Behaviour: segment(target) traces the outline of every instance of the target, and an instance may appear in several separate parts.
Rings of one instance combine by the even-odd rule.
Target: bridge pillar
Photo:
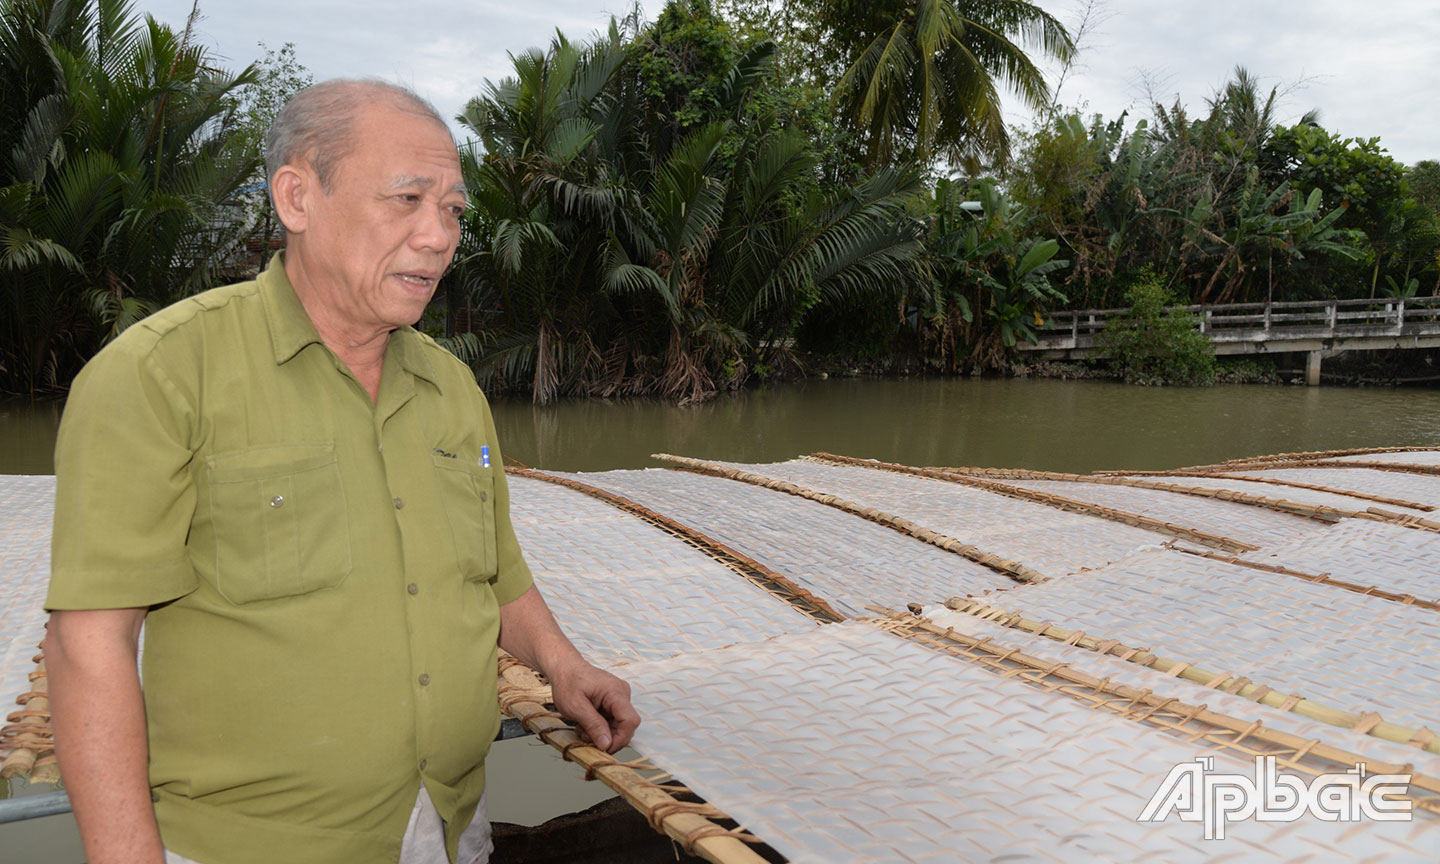
[[[1318,386],[1321,382],[1321,370],[1322,352],[1318,350],[1307,352],[1306,375],[1306,382],[1307,386]]]

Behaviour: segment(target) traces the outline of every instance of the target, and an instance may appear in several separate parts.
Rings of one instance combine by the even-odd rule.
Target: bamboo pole
[[[506,466],[507,473],[562,486],[595,498],[643,520],[687,543],[813,619],[822,623],[831,623],[846,620],[845,616],[829,605],[827,601],[802,588],[787,577],[746,555],[688,526],[625,497],[570,478],[551,475],[534,469]]]
[[[1352,490],[1344,490],[1320,485],[1266,477],[1236,475],[1221,472],[1213,473],[1178,475],[1160,475],[1164,476],[1186,476],[1209,477],[1303,489],[1407,508],[1430,512],[1436,511],[1436,507],[1428,504]]]
[[[48,681],[43,651],[35,657],[36,669],[29,674],[30,691],[16,698],[22,709],[7,715],[7,725],[0,729],[0,748],[9,751],[0,766],[0,779],[8,779],[17,776],[30,778],[31,782],[57,782],[59,778],[54,757],[54,743],[48,694]]]
[[[1128,477],[1085,475],[1015,469],[1000,469],[945,467],[935,467],[931,469],[948,474],[1003,480],[1036,480],[1122,486],[1149,489],[1225,501],[1263,508],[1333,524],[1348,516],[1358,515],[1360,511],[1356,511],[1253,494],[1230,489],[1192,486]]]
[[[967,544],[955,538],[932,531],[895,515],[863,506],[835,496],[808,489],[786,481],[775,480],[754,473],[741,471],[707,461],[663,454],[652,454],[652,458],[672,463],[697,472],[725,478],[783,492],[830,506],[887,527],[973,561],[1023,583],[1034,583],[1048,581],[1050,577],[1019,562],[987,552],[972,544]]]
[[[713,805],[679,801],[670,792],[640,774],[631,763],[620,763],[610,755],[588,743],[563,719],[547,707],[550,691],[536,672],[509,655],[502,655],[499,698],[505,711],[520,720],[543,741],[560,751],[566,760],[575,762],[586,770],[586,779],[598,779],[646,817],[652,827],[681,844],[687,853],[697,855],[717,864],[765,864],[765,859],[748,847],[746,842],[759,842],[741,829],[724,829],[711,819],[728,817]]]
[[[1440,465],[1367,461],[1298,460],[1293,462],[1249,463],[1226,467],[1227,471],[1256,470],[1288,470],[1310,468],[1341,469],[1363,469],[1429,476],[1440,476]]]
[[[1408,452],[1422,452],[1437,449],[1432,447],[1407,446],[1337,449],[1331,450],[1290,452],[1232,459],[1220,464],[1235,464],[1256,462],[1289,461],[1308,459],[1336,458],[1345,456]]]
[[[1405,446],[1338,449],[1333,450],[1289,452],[1238,458],[1205,465],[1191,466],[1174,470],[1185,471],[1204,471],[1212,469],[1233,470],[1232,466],[1338,458],[1347,456],[1410,452],[1422,452],[1435,449],[1431,447]]]
[[[1175,677],[1328,724],[1440,754],[1440,736],[1425,728],[1414,729],[1383,721],[1379,714],[1347,712],[1294,694],[1284,695],[1269,687],[1230,673],[1216,673],[1185,662],[1168,659],[1142,649],[1127,646],[1114,639],[1101,639],[1077,629],[1068,629],[1025,618],[1021,613],[1008,611],[976,599],[952,598],[944,603],[950,609],[1007,627],[1053,639],[1057,641],[1121,659]]]
[[[1327,585],[1368,596],[1372,596],[1406,605],[1440,611],[1440,602],[1432,600],[1422,600],[1411,595],[1385,590],[1375,586],[1366,586],[1356,583],[1336,579],[1324,574],[1313,574],[1277,565],[1266,564],[1219,553],[1175,547],[1170,547],[1179,552],[1209,558],[1238,566],[1297,578],[1314,583]]]
[[[986,638],[978,638],[944,628],[912,614],[872,607],[872,611],[889,617],[871,622],[888,632],[945,653],[974,662],[986,668],[1133,720],[1188,734],[1190,740],[1203,739],[1211,744],[1252,756],[1262,752],[1244,742],[1263,742],[1288,755],[1276,754],[1279,762],[1311,775],[1327,773],[1336,765],[1366,764],[1368,773],[1411,774],[1410,787],[1440,794],[1440,779],[1415,772],[1413,765],[1388,763],[1313,739],[1266,727],[1261,721],[1247,721],[1173,698],[1163,697],[1151,691],[1099,678],[1070,666],[1036,657]],[[1440,814],[1440,796],[1422,797],[1410,795],[1416,807]],[[1197,723],[1211,728],[1194,730]]]
[[[867,468],[951,482],[1034,503],[1038,503],[1064,511],[1080,513],[1233,552],[1259,551],[1260,547],[1249,543],[1168,522],[1157,518],[1069,498],[1051,493],[1028,489],[969,475],[957,474],[935,469],[919,468],[874,460],[866,460],[820,452],[809,457],[815,460],[832,464]]]

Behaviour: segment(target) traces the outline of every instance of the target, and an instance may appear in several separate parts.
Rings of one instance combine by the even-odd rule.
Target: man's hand
[[[559,711],[578,725],[583,736],[601,750],[613,753],[628,745],[641,720],[630,700],[630,685],[613,674],[580,660],[576,665],[550,676],[554,702]]]
[[[630,700],[630,687],[623,680],[587,662],[564,635],[537,589],[533,586],[518,598],[500,607],[501,623],[498,646],[545,675],[551,682],[553,698],[559,711],[577,724],[585,737],[600,749],[612,754],[628,744],[641,720]]]

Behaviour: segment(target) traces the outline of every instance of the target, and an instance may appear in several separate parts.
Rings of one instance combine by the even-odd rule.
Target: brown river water
[[[1440,445],[1440,390],[1307,388],[1298,386],[1220,386],[1201,389],[1132,387],[1109,382],[1005,379],[905,380],[835,379],[776,385],[685,407],[644,400],[587,400],[536,407],[523,400],[497,399],[493,409],[506,456],[534,467],[574,471],[657,466],[648,456],[656,452],[744,462],[777,461],[820,450],[916,465],[969,465],[1081,472],[1102,469],[1160,469],[1276,452],[1401,445]],[[605,796],[592,784],[582,784],[571,766],[561,764],[548,748],[531,738],[497,743],[489,775],[499,803],[492,811],[494,819],[529,824],[586,807]],[[60,403],[0,403],[0,474],[51,473],[53,442],[62,409]],[[78,864],[82,859],[71,816],[67,815],[0,827],[0,863],[38,861]]]
[[[840,379],[776,385],[685,406],[642,400],[587,400],[535,406],[523,400],[499,399],[493,405],[504,453],[528,465],[559,470],[598,470],[655,466],[649,455],[656,452],[748,462],[776,461],[819,450],[917,465],[967,465],[1081,472],[1107,468],[1154,469],[1204,463],[1262,453],[1373,446],[1440,444],[1440,390],[1239,385],[1204,388],[1143,388],[1109,382],[1007,379],[897,380]],[[54,436],[62,409],[58,403],[0,403],[0,473],[51,473]]]

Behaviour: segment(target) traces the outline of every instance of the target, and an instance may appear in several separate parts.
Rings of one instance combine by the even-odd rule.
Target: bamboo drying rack
[[[1389,591],[1375,586],[1366,586],[1356,583],[1336,579],[1324,574],[1313,574],[1277,565],[1272,565],[1223,554],[1172,546],[1169,547],[1183,553],[1204,557],[1243,567],[1292,577],[1319,584],[1327,585],[1368,596],[1372,596],[1406,605],[1440,611],[1440,601],[1419,599],[1412,595]]]
[[[33,658],[36,668],[29,673],[30,690],[15,699],[22,709],[6,716],[7,725],[0,729],[0,751],[8,751],[0,765],[0,780],[7,780],[13,777],[27,777],[31,783],[59,783],[59,774],[54,753],[54,740],[48,693],[48,679],[42,641],[39,653]]]
[[[976,546],[925,528],[893,514],[864,506],[833,495],[808,489],[786,481],[776,480],[709,461],[663,454],[652,454],[652,458],[670,463],[696,472],[738,481],[786,493],[827,505],[915,538],[994,570],[1022,583],[1048,582],[1048,576],[1020,562],[987,552]]]
[[[686,787],[644,760],[623,763],[589,743],[554,709],[549,687],[537,672],[509,654],[500,653],[498,689],[501,710],[520,721],[541,740],[560,751],[563,758],[585,768],[585,780],[600,780],[644,816],[652,828],[679,843],[686,853],[700,856],[716,864],[765,864],[766,859],[749,847],[764,842],[740,827],[725,828],[717,820],[733,821],[722,811],[707,802],[682,800],[695,795]]]
[[[1440,754],[1440,735],[1426,728],[1414,729],[1384,721],[1380,714],[1372,712],[1359,713],[1343,711],[1296,694],[1285,694],[1243,676],[1213,672],[1190,663],[1166,658],[1143,649],[1128,646],[1115,639],[1099,637],[1078,629],[1068,629],[1026,618],[1020,612],[1012,612],[973,598],[952,598],[944,604],[949,609],[1006,627],[1046,637],[1065,644],[1116,657],[1173,677],[1178,677],[1210,688],[1331,725]]]
[[[1440,531],[1440,522],[1373,507],[1362,510],[1343,509],[1239,492],[1227,489],[1210,489],[1138,479],[1155,476],[1211,477],[1236,480],[1267,480],[1271,478],[1234,477],[1221,474],[1198,474],[1187,470],[1166,472],[1112,472],[1090,475],[1008,469],[953,467],[922,468],[820,452],[802,458],[816,463],[870,468],[968,485],[1074,512],[1082,512],[1230,552],[1256,551],[1261,548],[1233,539],[1169,523],[1159,519],[995,481],[1007,479],[1027,479],[1129,486],[1221,500],[1269,509],[1332,524],[1344,518],[1366,519],[1431,531]],[[1280,484],[1360,498],[1431,512],[1437,508],[1414,502],[1273,480]],[[1328,467],[1358,463],[1319,463],[1303,465],[1265,467]]]
[[[1252,494],[1231,489],[1202,487],[1148,480],[1135,477],[1088,475],[1020,469],[1002,469],[936,466],[930,469],[948,475],[972,476],[998,480],[1034,480],[1122,486],[1156,490],[1253,506],[1308,518],[1328,524],[1334,524],[1343,518],[1359,515],[1362,511],[1299,502],[1286,499]],[[828,454],[814,454],[818,457],[849,460],[851,457],[833,457]]]
[[[998,675],[1017,679],[1049,692],[1058,693],[1104,711],[1240,754],[1249,757],[1275,755],[1278,764],[1315,777],[1337,767],[1365,763],[1366,773],[1411,774],[1410,789],[1422,789],[1429,795],[1409,795],[1415,807],[1440,814],[1440,778],[1414,772],[1413,765],[1387,763],[1313,739],[1266,727],[1260,720],[1248,721],[1139,688],[1102,679],[1066,665],[1035,657],[989,638],[980,639],[942,627],[913,614],[871,607],[882,619],[864,619],[895,635],[976,664]]]
[[[950,482],[1048,506],[1064,511],[1085,514],[1231,552],[1259,551],[1260,546],[1171,523],[1160,519],[1044,492],[1018,487],[968,474],[955,473],[939,469],[921,468],[819,452],[806,458],[824,464],[859,467]]]
[[[561,486],[598,499],[646,522],[679,539],[729,568],[771,595],[777,597],[814,620],[825,624],[846,620],[846,616],[831,607],[829,603],[797,585],[792,580],[752,558],[692,528],[625,497],[577,480],[523,467],[507,466],[507,473]]]

